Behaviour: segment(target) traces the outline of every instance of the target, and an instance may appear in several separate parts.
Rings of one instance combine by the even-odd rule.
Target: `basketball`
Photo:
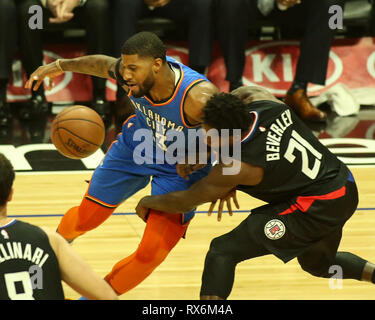
[[[81,159],[89,156],[99,149],[103,142],[105,137],[105,127],[101,117],[91,108],[84,106],[77,105],[75,106],[69,107],[60,112],[53,121],[51,129],[51,139],[57,150],[66,157],[73,159]]]

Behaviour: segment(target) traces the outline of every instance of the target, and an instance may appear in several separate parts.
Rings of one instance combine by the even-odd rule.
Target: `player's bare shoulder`
[[[231,94],[235,95],[236,96],[242,100],[247,104],[255,101],[268,100],[276,102],[281,104],[283,103],[279,100],[271,93],[267,90],[261,87],[253,86],[243,86],[232,91]]]
[[[203,106],[207,103],[207,102],[214,94],[219,92],[219,89],[214,85],[210,82],[206,81],[201,81],[203,82],[200,82],[194,86],[192,88],[188,93],[186,98],[186,102],[189,103],[199,104]]]
[[[219,92],[218,88],[210,82],[206,81],[202,81],[197,84],[191,88],[188,92],[185,100],[184,107],[184,111],[187,116],[197,121],[197,122],[201,122],[201,118],[203,114],[202,111],[208,100],[215,94]]]

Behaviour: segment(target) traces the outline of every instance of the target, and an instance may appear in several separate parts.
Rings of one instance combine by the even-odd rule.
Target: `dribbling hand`
[[[49,91],[53,86],[53,78],[60,75],[64,73],[58,66],[56,62],[56,61],[51,63],[44,66],[41,66],[32,73],[30,77],[27,81],[25,85],[25,88],[36,91],[40,86],[45,78],[47,77],[51,80],[50,81],[48,89]]]

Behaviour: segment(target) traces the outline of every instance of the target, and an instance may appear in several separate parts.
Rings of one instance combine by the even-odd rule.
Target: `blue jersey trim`
[[[351,171],[349,169],[349,174],[348,181],[353,182],[355,182],[354,177]]]
[[[0,229],[4,229],[14,224],[18,221],[17,219],[13,219],[12,221],[7,224],[3,226],[0,226]]]

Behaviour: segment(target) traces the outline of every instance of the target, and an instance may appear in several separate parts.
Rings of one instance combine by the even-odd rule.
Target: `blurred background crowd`
[[[45,44],[51,42],[68,43],[76,41],[84,41],[87,47],[87,54],[103,54],[119,57],[122,44],[136,32],[144,30],[153,31],[165,41],[172,40],[183,40],[188,42],[189,56],[188,65],[203,75],[212,62],[212,50],[214,42],[219,43],[226,70],[225,78],[228,82],[228,89],[232,90],[243,85],[242,78],[245,66],[245,54],[246,44],[249,39],[269,39],[273,40],[294,39],[300,40],[300,52],[294,78],[284,98],[286,103],[295,109],[302,118],[308,121],[324,121],[327,117],[326,113],[314,107],[309,99],[308,84],[325,85],[330,48],[334,37],[375,37],[374,0],[0,0],[0,139],[6,139],[11,134],[15,114],[13,105],[7,100],[7,89],[11,75],[12,63],[16,55],[21,61],[23,69],[27,77],[43,63],[43,51]],[[28,124],[28,133],[31,142],[39,142],[43,141],[46,120],[51,111],[51,105],[46,98],[45,90],[42,86],[38,91],[30,93],[30,98],[16,112],[21,120]],[[92,77],[92,100],[88,104],[100,114],[107,125],[111,124],[114,117],[114,104],[106,100],[106,80]],[[31,29],[29,23],[31,13],[30,8],[36,5],[43,9],[43,29]],[[328,22],[333,15],[332,6],[340,6],[343,10],[343,25],[336,19],[335,23],[338,28],[331,28]],[[115,101],[121,101],[125,91],[118,87]],[[66,31],[81,30],[78,36]]]

